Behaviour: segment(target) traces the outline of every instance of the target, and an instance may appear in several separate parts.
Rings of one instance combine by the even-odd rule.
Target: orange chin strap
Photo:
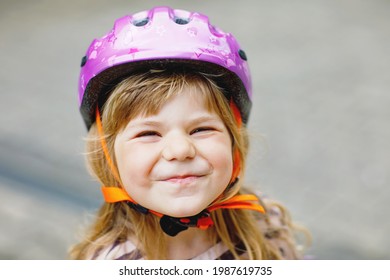
[[[243,194],[241,195],[237,195],[227,200],[220,203],[217,203],[207,208],[207,210],[211,212],[218,209],[248,209],[257,211],[262,213],[266,213],[264,209],[261,205],[250,202],[251,201],[258,201],[258,199],[255,195],[251,194]],[[107,203],[114,203],[124,201],[129,201],[134,203],[134,201],[127,193],[123,188],[102,186],[101,189],[104,198]],[[162,216],[162,214],[157,214],[157,216]],[[151,210],[148,211],[152,212]]]
[[[101,121],[101,118],[100,113],[98,107],[96,109],[96,122],[99,135],[101,144],[105,157],[113,175],[119,184],[121,182],[119,174],[110,156],[105,139],[103,128]]]
[[[235,148],[233,155],[233,169],[231,183],[233,183],[238,178],[241,171],[241,159],[239,151],[236,149]],[[232,111],[234,117],[236,121],[238,128],[241,129],[242,125],[242,120],[240,112],[235,103],[234,103],[232,99],[230,102],[230,107]]]
[[[225,201],[218,203],[214,204],[206,209],[207,212],[211,212],[220,209],[247,209],[257,211],[261,213],[265,213],[265,209],[261,205],[257,203],[253,203],[253,201],[258,202],[258,198],[252,194],[243,194],[241,195],[237,195]],[[106,187],[104,186],[101,188],[105,201],[109,203],[114,203],[124,201],[129,201],[135,203],[123,188],[113,187]],[[200,217],[197,222],[197,227],[201,229],[206,229],[213,225],[210,215],[205,217]],[[163,214],[150,210],[147,211],[161,218]],[[185,218],[180,218],[180,222],[184,223],[186,222]]]
[[[213,225],[213,222],[208,213],[220,209],[247,209],[265,213],[264,208],[259,204],[253,202],[258,202],[259,199],[253,194],[244,194],[242,195],[237,195],[223,202],[213,204],[202,212],[203,214],[196,217],[195,223],[198,228],[202,229],[206,229]],[[149,209],[144,208],[136,203],[122,187],[111,186],[113,187],[102,186],[101,190],[104,198],[107,203],[125,202],[129,202],[132,207],[143,213],[151,213],[161,218],[165,218],[168,217],[160,213]],[[105,157],[113,175],[119,184],[121,182],[119,174],[110,156],[104,136],[103,126],[102,126],[100,113],[98,108],[96,108],[96,122],[101,144]],[[233,169],[231,184],[234,185],[240,173],[240,153],[236,150],[233,155],[233,160],[234,164]],[[239,127],[242,125],[241,117],[238,109],[232,101],[230,105]],[[193,217],[179,218],[175,218],[169,217],[176,220],[185,227],[190,223]]]
[[[237,125],[239,129],[242,127],[242,119],[241,114],[236,104],[234,103],[233,99],[231,99],[229,104],[232,111],[234,117],[236,121]]]

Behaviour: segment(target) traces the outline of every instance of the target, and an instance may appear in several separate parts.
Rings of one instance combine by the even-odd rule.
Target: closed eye
[[[215,128],[211,127],[201,127],[197,128],[191,131],[190,133],[192,136],[192,134],[204,132],[215,131]]]
[[[154,131],[143,131],[139,133],[134,137],[136,138],[145,137],[156,136],[160,136],[160,134],[158,132]]]

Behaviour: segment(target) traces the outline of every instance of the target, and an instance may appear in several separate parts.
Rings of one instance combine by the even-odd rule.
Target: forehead
[[[140,125],[144,125],[157,126],[164,125],[164,127],[168,127],[171,123],[185,125],[209,122],[222,121],[217,113],[208,111],[203,100],[196,98],[191,94],[187,92],[183,92],[183,94],[176,95],[166,102],[156,114],[149,114],[151,115],[142,114],[130,120],[126,127],[136,127]]]
[[[215,93],[208,85],[203,82],[199,81],[188,81],[181,85],[177,84],[172,86],[168,88],[162,88],[151,95],[151,92],[147,92],[144,97],[144,104],[139,104],[140,106],[138,111],[138,115],[142,115],[147,116],[154,115],[161,111],[162,107],[177,97],[184,96],[184,95],[190,97],[191,101],[199,105],[204,106],[207,111],[212,112],[216,112],[217,107],[220,105],[216,104],[215,96],[214,98]]]
[[[133,119],[137,117],[156,115],[167,102],[176,96],[183,94],[189,94],[204,105],[206,110],[217,114],[225,122],[229,105],[222,91],[212,80],[198,74],[192,74],[188,75],[163,75],[135,77],[131,77],[122,82],[114,91],[110,97],[109,105],[105,108],[109,111],[105,116],[109,116],[107,120],[111,126],[111,131],[116,132],[122,129]]]

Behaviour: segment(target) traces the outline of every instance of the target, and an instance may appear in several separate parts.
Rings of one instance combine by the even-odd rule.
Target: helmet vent
[[[84,56],[81,61],[81,67],[83,67],[86,63],[88,59],[87,56]]]
[[[142,19],[133,21],[133,25],[139,27],[145,26],[149,21],[149,18],[146,18]]]
[[[247,57],[245,52],[243,50],[239,50],[238,53],[241,58],[242,59],[246,61],[247,61]]]
[[[174,21],[175,23],[181,25],[185,25],[189,23],[190,21],[189,19],[179,18],[175,18]]]

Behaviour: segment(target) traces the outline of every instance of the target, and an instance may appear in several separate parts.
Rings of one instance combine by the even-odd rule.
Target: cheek
[[[138,147],[137,150],[131,146],[121,145],[115,145],[115,151],[117,162],[118,170],[122,181],[125,187],[132,184],[145,184],[145,183],[152,168],[154,161],[151,155],[150,149],[146,150]]]
[[[226,175],[223,177],[227,177],[224,179],[229,181],[232,175],[233,171],[233,162],[232,155],[230,150],[228,150],[215,155],[215,166],[216,170],[218,168],[220,173]]]
[[[203,153],[213,167],[214,171],[219,175],[219,179],[225,181],[230,181],[233,170],[233,160],[230,141],[218,141],[206,147]]]

